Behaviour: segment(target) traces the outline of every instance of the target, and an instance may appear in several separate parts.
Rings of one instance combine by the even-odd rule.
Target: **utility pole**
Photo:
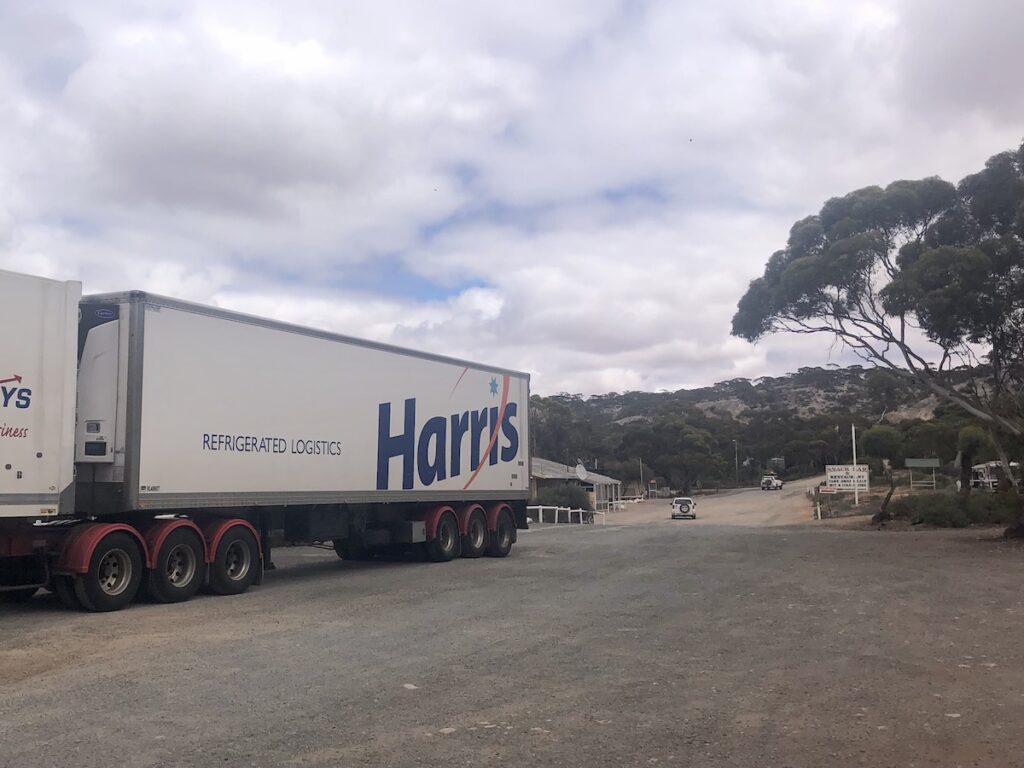
[[[735,468],[736,486],[739,487],[739,475],[738,452],[738,443],[735,439],[731,441],[734,443],[735,463]]]
[[[641,497],[645,496],[645,488],[643,478],[643,466],[642,459],[639,460],[640,480],[640,485],[639,489]]]

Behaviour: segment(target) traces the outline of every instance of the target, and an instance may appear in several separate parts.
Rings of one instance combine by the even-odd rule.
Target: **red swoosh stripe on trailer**
[[[510,385],[510,375],[504,375],[503,379],[502,396],[496,425],[486,449],[481,456],[480,463],[465,485],[463,490],[467,490],[482,470],[489,454],[498,439],[503,421],[504,414],[508,401]]]
[[[461,382],[463,378],[470,368],[467,365],[463,370],[451,391],[449,397],[451,397]]]

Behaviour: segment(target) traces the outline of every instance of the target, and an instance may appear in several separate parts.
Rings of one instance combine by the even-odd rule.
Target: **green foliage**
[[[904,437],[900,430],[891,426],[883,425],[876,425],[864,432],[861,437],[861,444],[864,451],[870,456],[882,459],[887,459],[894,465],[901,463],[904,455]]]
[[[865,373],[865,382],[868,393],[883,411],[889,411],[897,407],[900,403],[902,391],[906,389],[907,385],[906,379],[891,371],[883,369],[871,369]]]
[[[972,494],[968,502],[968,515],[973,523],[983,525],[1012,525],[1016,523],[1021,513],[1021,498],[1013,493],[991,493],[983,492]]]
[[[891,500],[888,510],[893,517],[909,519],[912,524],[925,524],[941,527],[963,528],[969,526],[971,521],[966,510],[955,495],[944,493],[923,493],[910,495]]]
[[[938,458],[944,463],[952,462],[956,458],[957,448],[957,428],[963,417],[960,412],[956,411],[952,421],[940,417],[928,422],[905,422],[900,425],[904,435],[905,446],[904,455],[910,458]]]
[[[575,509],[593,510],[589,494],[579,485],[566,484],[564,485],[548,485],[539,488],[533,503],[538,505],[568,507]]]
[[[951,184],[934,179],[895,182],[886,189],[869,187],[827,201],[817,216],[807,217],[792,226],[786,249],[773,254],[766,267],[764,276],[755,281],[741,301],[733,323],[733,334],[755,341],[770,330],[788,330],[804,321],[854,319],[865,313],[864,301],[872,296],[872,279],[878,270],[890,266],[898,238],[923,230],[956,199],[956,190]]]
[[[957,444],[957,448],[969,462],[971,458],[975,456],[984,448],[989,447],[991,443],[986,432],[980,428],[975,426],[968,426],[961,429],[958,435]]]

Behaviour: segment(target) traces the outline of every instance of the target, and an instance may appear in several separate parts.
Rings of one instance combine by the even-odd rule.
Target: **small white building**
[[[622,482],[618,480],[584,468],[580,465],[569,465],[533,456],[531,460],[530,489],[532,497],[536,497],[539,488],[555,485],[579,485],[589,494],[594,510],[604,512],[620,508],[622,496]]]

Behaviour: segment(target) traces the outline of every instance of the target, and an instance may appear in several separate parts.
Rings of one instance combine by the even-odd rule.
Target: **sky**
[[[85,292],[139,289],[532,373],[536,394],[675,389],[740,377],[756,378],[849,359],[823,338],[773,336],[754,346],[729,335],[735,304],[797,219],[817,211],[826,199],[863,186],[937,174],[954,181],[1023,139],[1024,6],[1015,0],[899,0],[868,2],[627,0],[288,2],[63,2],[0,0],[0,268],[83,282]]]

